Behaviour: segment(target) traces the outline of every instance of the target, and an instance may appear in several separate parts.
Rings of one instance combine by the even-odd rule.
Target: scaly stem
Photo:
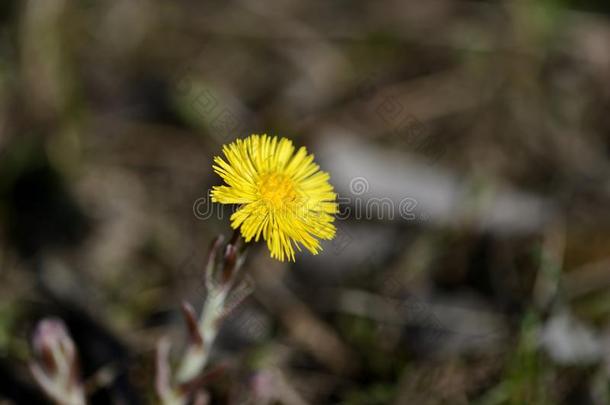
[[[245,259],[245,250],[239,233],[237,230],[226,247],[221,261],[216,260],[222,244],[222,237],[217,238],[212,245],[205,268],[205,281],[207,294],[201,314],[198,320],[192,307],[187,303],[183,303],[183,313],[187,324],[190,337],[188,345],[179,363],[174,378],[169,365],[169,342],[164,340],[159,343],[157,353],[157,391],[162,403],[166,405],[186,405],[197,388],[198,382],[207,364],[211,350],[219,329],[221,320],[229,309],[227,299],[233,287],[239,271]]]

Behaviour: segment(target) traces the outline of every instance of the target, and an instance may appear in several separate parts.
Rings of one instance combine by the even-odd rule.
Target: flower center
[[[266,203],[268,207],[275,210],[288,207],[286,206],[295,201],[297,196],[293,180],[289,177],[280,173],[267,173],[260,178],[259,183],[259,190],[262,200]]]

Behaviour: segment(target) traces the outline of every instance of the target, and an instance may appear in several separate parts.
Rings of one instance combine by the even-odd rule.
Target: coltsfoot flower
[[[212,189],[212,201],[225,204],[239,204],[239,208],[231,217],[231,225],[233,229],[239,229],[246,242],[257,240],[262,236],[266,242],[272,257],[282,261],[295,259],[295,249],[301,252],[301,245],[316,255],[321,251],[319,239],[331,240],[335,235],[336,229],[333,223],[338,209],[335,192],[329,181],[329,174],[320,170],[313,157],[303,146],[295,154],[295,147],[290,139],[258,135],[252,135],[243,140],[240,139],[223,147],[224,158],[215,156],[213,168],[216,173],[221,176],[227,185],[217,186]]]

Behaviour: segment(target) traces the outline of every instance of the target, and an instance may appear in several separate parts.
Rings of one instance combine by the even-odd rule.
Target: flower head
[[[297,152],[292,142],[285,138],[270,137],[266,135],[252,135],[244,140],[239,139],[223,148],[224,158],[215,156],[213,169],[220,175],[227,185],[213,187],[211,201],[226,204],[241,204],[240,208],[231,216],[231,224],[234,229],[239,229],[246,242],[253,240],[259,241],[261,235],[266,241],[272,257],[283,261],[287,259],[294,261],[295,249],[300,251],[302,245],[316,255],[321,249],[319,239],[331,240],[337,232],[333,222],[338,209],[334,188],[330,185],[328,173],[321,171],[318,165],[314,163],[314,157],[302,146]]]

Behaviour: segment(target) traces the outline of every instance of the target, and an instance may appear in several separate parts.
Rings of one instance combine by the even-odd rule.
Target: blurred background
[[[610,404],[610,5],[603,0],[486,1],[253,1],[132,1],[2,0],[0,10],[0,404],[46,404],[28,370],[31,336],[38,319],[51,316],[63,318],[77,345],[92,404],[154,404],[154,348],[160,336],[170,336],[177,352],[186,338],[179,303],[186,299],[199,309],[205,297],[201,272],[211,239],[219,234],[230,235],[229,210],[211,206],[208,190],[222,181],[211,171],[212,158],[226,142],[258,132],[286,136],[311,150],[341,196],[337,239],[325,243],[322,255],[300,254],[293,265],[271,260],[265,245],[252,246],[243,272],[249,295],[226,316],[208,368],[222,370],[205,384],[213,403],[247,404],[262,396],[284,404]]]

